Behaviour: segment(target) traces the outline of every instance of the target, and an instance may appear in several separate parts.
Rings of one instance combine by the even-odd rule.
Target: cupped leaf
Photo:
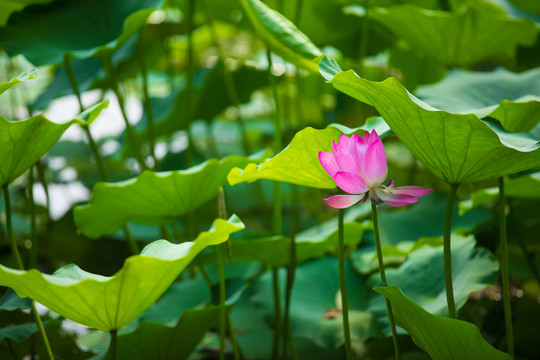
[[[510,356],[496,349],[483,339],[478,328],[473,324],[459,320],[444,318],[430,313],[414,302],[405,297],[398,286],[393,285],[388,287],[378,287],[374,289],[391,302],[396,324],[407,331],[418,346],[425,351],[435,360],[499,359],[510,360]]]
[[[12,122],[0,116],[0,185],[9,184],[28,169],[48,151],[57,141],[60,137],[73,123],[77,123],[83,126],[87,126],[96,119],[103,109],[108,106],[108,101],[102,101],[80,114],[76,118],[64,123],[55,123],[50,121],[43,115],[38,115],[25,120]]]
[[[162,172],[145,171],[136,178],[117,183],[98,183],[93,189],[89,204],[75,207],[74,212],[74,219],[79,231],[89,237],[96,238],[105,234],[113,234],[128,222],[157,223],[170,220],[194,210],[216,195],[219,187],[225,185],[227,175],[234,166],[242,166],[252,161],[258,161],[267,155],[259,153],[252,158],[236,155],[229,156],[222,160],[211,159],[201,164],[185,170]]]
[[[394,77],[381,82],[371,82],[356,75],[352,70],[343,72],[335,62],[324,57],[320,59],[320,72],[326,80],[339,90],[359,100],[375,107],[398,137],[423,164],[434,174],[450,184],[460,184],[493,178],[522,171],[540,165],[540,143],[529,134],[511,134],[483,121],[473,114],[455,114],[439,110],[421,101],[408,92]]]
[[[377,8],[370,11],[370,17],[390,28],[398,36],[405,40],[416,50],[421,52],[428,57],[447,67],[459,67],[475,64],[492,56],[507,53],[513,53],[519,45],[530,46],[534,43],[538,30],[534,22],[527,19],[509,19],[503,11],[496,11],[484,5],[475,5],[463,7],[461,11],[451,13],[440,11],[426,10],[411,4],[386,8]]]
[[[319,151],[332,152],[332,141],[337,141],[341,134],[351,135],[353,133],[363,134],[366,130],[376,129],[381,137],[388,133],[388,126],[379,118],[374,118],[362,128],[352,129],[342,125],[331,125],[325,129],[319,130],[308,127],[296,133],[290,144],[277,155],[261,164],[249,163],[245,169],[233,168],[228,175],[228,182],[232,185],[244,182],[253,182],[257,180],[264,179],[279,181],[316,188],[327,189],[332,189],[336,187],[334,180],[327,174],[320,164],[318,156]]]
[[[87,272],[72,264],[61,268],[52,275],[43,274],[35,269],[24,271],[11,269],[0,265],[0,285],[11,287],[22,297],[29,297],[61,315],[87,326],[106,331],[122,328],[135,319],[154,303],[165,291],[196,255],[207,246],[219,244],[227,240],[230,234],[244,228],[243,224],[235,215],[228,220],[216,219],[210,231],[201,233],[194,241],[180,244],[172,244],[165,240],[158,240],[145,247],[140,255],[132,256],[126,260],[123,267],[111,278]]]
[[[273,10],[258,0],[240,0],[241,4],[251,21],[258,34],[262,37],[273,51],[284,59],[299,67],[315,72],[317,72],[317,68],[312,60],[321,55],[321,51],[291,22],[278,12]]]
[[[498,68],[490,72],[472,72],[459,69],[452,69],[442,81],[436,84],[419,87],[416,92],[419,99],[439,109],[453,113],[467,114],[472,113],[481,118],[490,117],[498,120],[507,131],[514,132],[530,131],[538,124],[540,117],[540,69],[534,69],[521,73],[514,73],[502,68]]]
[[[19,13],[13,14],[0,34],[0,41],[7,53],[11,55],[22,54],[32,63],[36,65],[57,64],[61,62],[66,53],[70,53],[77,58],[85,58],[115,49],[130,38],[146,20],[149,14],[162,5],[163,0],[146,0],[131,2],[116,0],[111,1],[101,0],[86,2],[75,1],[71,0],[60,3],[54,2],[48,5],[28,7]]]
[[[32,68],[29,72],[25,72],[16,77],[15,77],[9,81],[5,82],[0,82],[0,94],[4,93],[6,91],[19,83],[27,80],[36,79],[37,74],[37,70]]]

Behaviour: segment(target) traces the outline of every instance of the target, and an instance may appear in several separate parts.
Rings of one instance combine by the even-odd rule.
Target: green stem
[[[504,184],[504,178],[499,176],[499,211],[500,233],[500,244],[501,278],[505,323],[506,331],[507,347],[509,355],[514,359],[514,346],[510,298],[511,296],[509,286],[509,272],[508,249],[505,208],[506,210],[506,204]]]
[[[220,360],[225,360],[225,347],[226,325],[227,313],[225,305],[226,297],[225,270],[221,244],[216,245],[216,253],[218,269],[219,283],[219,305],[220,309],[219,324],[219,334],[220,352],[219,356]],[[226,207],[224,198],[223,187],[218,187],[218,217],[222,219],[226,219]]]
[[[8,240],[10,243],[13,254],[16,260],[17,265],[20,270],[24,270],[24,268],[18,249],[16,242],[13,235],[12,221],[11,210],[11,205],[10,198],[8,190],[8,184],[3,184],[3,190],[5,203],[6,219],[6,227]],[[50,360],[55,360],[49,343],[48,338],[38,313],[36,310],[34,302],[32,302],[32,306],[31,311],[40,333],[44,342],[45,348],[47,352],[48,356]]]
[[[452,268],[451,255],[451,226],[452,216],[457,190],[459,185],[455,184],[451,184],[450,193],[447,200],[444,221],[444,231],[443,233],[444,237],[443,241],[444,261],[445,284],[448,310],[450,318],[455,319],[457,318],[453,290]]]
[[[294,360],[298,359],[292,336],[291,324],[290,317],[290,308],[292,291],[294,283],[296,266],[297,265],[296,252],[296,245],[294,233],[291,235],[290,250],[290,262],[287,271],[287,277],[285,297],[284,328],[283,328],[284,340],[283,338],[282,360],[288,359],[288,345],[290,342],[292,356]]]
[[[272,344],[271,359],[275,360],[278,359],[278,352],[281,335],[281,304],[279,282],[279,275],[278,268],[274,266],[272,269],[272,283],[274,306],[274,331]]]
[[[126,223],[126,225],[123,226],[123,230],[125,235],[128,242],[128,245],[133,255],[137,255],[140,253],[140,249],[136,241],[132,235],[131,232]]]
[[[137,54],[141,71],[143,91],[144,100],[146,113],[147,117],[148,137],[149,137],[150,153],[153,159],[154,159],[155,167],[157,167],[157,160],[155,156],[155,136],[153,114],[152,107],[152,103],[149,95],[148,86],[147,70],[146,66],[144,44],[144,27],[141,27],[139,31],[139,37],[137,47]]]
[[[38,172],[38,178],[42,186],[45,193],[46,201],[46,206],[47,214],[50,218],[50,196],[48,187],[48,183],[46,177],[45,170],[45,166],[42,162],[38,160],[36,164],[36,165]]]
[[[377,206],[373,201],[371,204],[372,209],[373,229],[375,238],[378,261],[380,275],[383,282],[386,286],[388,286],[385,273],[381,244],[378,223],[378,219]],[[385,298],[386,305],[387,311],[387,316],[391,326],[392,335],[395,353],[396,360],[398,360],[401,358],[400,353],[395,322],[392,309],[391,302]]]
[[[243,358],[241,350],[239,347],[234,330],[230,317],[227,312],[227,326],[229,333],[230,340],[232,344],[234,359],[235,360],[240,360]]]
[[[125,108],[125,101],[123,96],[120,91],[116,71],[111,60],[111,56],[105,56],[103,59],[104,66],[108,76],[110,85],[117,98],[119,105],[124,121],[126,127],[126,131],[130,142],[133,153],[142,170],[146,170],[147,166],[141,151],[141,144],[139,138],[131,124],[129,122]]]
[[[512,199],[509,199],[508,204],[510,208],[510,214],[512,218],[511,224],[513,229],[513,233],[515,237],[520,245],[521,250],[529,268],[533,276],[536,280],[540,287],[540,274],[536,268],[534,262],[534,254],[529,251],[525,242],[520,232],[520,228],[517,224],[517,219],[513,208]]]
[[[345,258],[344,235],[344,210],[339,208],[338,217],[338,261],[339,283],[339,287],[341,295],[342,305],[343,328],[344,334],[345,346],[346,360],[353,360],[349,320],[349,312],[345,272]]]
[[[37,263],[37,248],[38,242],[37,238],[36,217],[36,211],[35,206],[33,189],[34,185],[34,165],[29,170],[28,187],[28,191],[30,210],[30,238],[31,244],[29,260],[29,268],[35,268]]]
[[[188,141],[188,147],[186,151],[186,166],[187,168],[191,167],[194,163],[195,146],[194,141],[190,133],[190,127],[193,117],[194,110],[192,106],[193,90],[193,75],[194,71],[193,60],[194,55],[193,46],[194,14],[195,10],[195,0],[189,0],[188,10],[186,20],[187,24],[187,59],[186,82],[186,126]]]
[[[117,330],[111,330],[110,333],[111,339],[110,337],[110,342],[108,352],[110,354],[110,358],[113,360],[116,360],[117,358]]]
[[[364,61],[366,56],[367,50],[368,39],[369,29],[369,0],[366,0],[364,4],[365,12],[363,19],[362,27],[361,40],[358,60],[359,62],[359,75],[364,77]]]
[[[14,360],[18,360],[19,358],[15,349],[13,345],[13,343],[11,339],[7,337],[4,339],[11,354]]]
[[[240,107],[240,102],[237,89],[235,85],[233,77],[231,73],[228,69],[225,62],[225,54],[221,45],[219,42],[219,38],[215,28],[213,19],[206,5],[206,1],[200,1],[205,11],[208,22],[213,43],[217,51],[218,57],[222,67],[223,76],[228,95],[231,102],[238,112],[237,122],[240,128],[243,148],[245,155],[251,155],[251,148],[248,137],[244,120],[241,114]]]

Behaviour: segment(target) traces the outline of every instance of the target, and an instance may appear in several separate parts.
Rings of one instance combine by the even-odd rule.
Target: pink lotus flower
[[[355,134],[351,137],[342,134],[337,144],[333,143],[332,152],[319,152],[319,159],[322,166],[333,179],[338,187],[351,195],[336,195],[323,200],[331,207],[342,209],[366,200],[368,195],[375,204],[384,203],[397,207],[418,203],[418,198],[432,192],[432,189],[416,186],[394,187],[394,183],[391,179],[386,187],[383,183],[387,175],[387,164],[385,152],[382,142],[374,129],[371,133],[367,132],[361,137]]]

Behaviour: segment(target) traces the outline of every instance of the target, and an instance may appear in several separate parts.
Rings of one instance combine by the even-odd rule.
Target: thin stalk
[[[279,287],[278,269],[274,266],[272,270],[273,284],[274,306],[274,330],[273,343],[271,357],[274,360],[278,358],[278,352],[281,335],[281,303]],[[275,105],[274,124],[274,153],[281,151],[282,143],[282,130],[278,92],[276,79],[271,72],[272,64],[271,51],[267,49],[268,72]],[[282,230],[282,205],[281,184],[277,181],[273,183],[273,229],[276,234],[281,234]]]
[[[187,59],[186,82],[186,125],[188,141],[188,146],[186,150],[186,167],[190,167],[194,164],[195,145],[190,133],[190,127],[193,116],[192,97],[193,99],[193,77],[194,69],[193,53],[194,55],[193,46],[194,14],[195,10],[195,0],[189,0],[189,4],[186,21],[187,23]]]
[[[378,219],[377,206],[373,201],[371,204],[372,208],[372,212],[373,228],[375,238],[378,261],[380,275],[383,282],[386,286],[388,285],[386,278],[382,253],[378,223]],[[386,297],[385,300],[387,311],[387,316],[390,322],[391,328],[396,360],[398,360],[401,358],[400,353],[399,346],[397,338],[397,333],[391,303]]]
[[[444,238],[443,243],[444,261],[445,284],[448,310],[450,318],[455,319],[457,318],[453,290],[452,268],[451,257],[451,226],[452,214],[457,191],[459,185],[455,184],[452,184],[447,201],[444,220],[444,233],[443,231]]]
[[[219,335],[220,351],[219,356],[220,360],[225,360],[225,348],[226,326],[227,313],[225,305],[226,297],[225,270],[221,244],[216,245],[216,255],[218,268],[219,286],[219,305],[220,309],[219,322]],[[218,190],[218,217],[222,219],[226,219],[226,207],[224,199],[223,189],[221,186]]]
[[[48,184],[45,173],[45,168],[44,164],[40,161],[37,161],[36,165],[38,172],[38,178],[42,186],[45,193],[46,201],[46,205],[47,215],[51,216],[50,215],[50,196],[48,186]]]
[[[29,260],[29,268],[35,268],[37,263],[37,251],[38,247],[36,221],[36,211],[35,206],[33,189],[34,185],[34,166],[30,167],[28,182],[28,191],[30,210],[30,238],[31,244]]]
[[[229,315],[228,317],[227,315],[227,326],[229,330],[229,334],[230,340],[232,344],[234,360],[239,360],[243,359],[243,356],[240,348],[236,339],[236,336],[233,329],[232,322]]]
[[[132,253],[132,254],[137,255],[140,253],[140,249],[136,241],[132,235],[127,225],[124,225],[123,230],[125,235],[128,242],[128,245]]]
[[[520,245],[523,255],[531,272],[533,276],[536,280],[539,286],[540,284],[540,274],[536,268],[534,262],[534,254],[529,251],[525,242],[520,232],[520,229],[518,225],[516,225],[516,221],[517,221],[513,207],[512,199],[509,199],[508,204],[510,208],[510,214],[513,220],[509,223],[512,225],[514,235]]]
[[[294,283],[296,266],[297,265],[296,252],[296,246],[294,230],[291,236],[290,251],[290,262],[287,271],[287,277],[285,297],[285,302],[284,323],[283,332],[285,335],[283,341],[282,360],[286,360],[288,357],[288,345],[290,342],[292,358],[295,360],[299,359],[295,349],[294,342],[292,337],[292,333],[290,317],[290,308],[292,291]]]
[[[223,77],[229,98],[234,107],[238,110],[238,115],[237,120],[240,128],[242,140],[242,144],[245,155],[251,155],[251,148],[248,137],[244,120],[241,114],[240,107],[240,103],[237,89],[235,85],[233,77],[231,73],[227,68],[225,61],[225,54],[221,45],[219,42],[219,38],[215,27],[213,19],[206,5],[206,1],[200,1],[206,14],[213,43],[217,51],[219,61],[221,62],[222,66]]]
[[[18,360],[19,358],[15,349],[13,345],[13,343],[11,339],[7,337],[6,336],[5,341],[10,352],[14,360]]]
[[[10,197],[8,190],[8,185],[7,183],[3,185],[4,201],[5,201],[6,221],[6,227],[8,240],[10,243],[13,254],[16,260],[17,265],[20,270],[24,270],[24,267],[13,234]],[[34,301],[32,304],[31,311],[38,328],[38,329],[42,337],[47,354],[50,360],[54,360],[54,356],[51,349],[46,332],[45,331],[39,315],[35,307]]]
[[[111,339],[110,337],[110,342],[108,352],[109,353],[112,360],[116,360],[117,358],[117,330],[111,330],[110,333]]]
[[[146,170],[147,166],[141,151],[141,145],[140,140],[133,127],[129,122],[125,108],[125,101],[123,96],[120,91],[116,71],[111,60],[111,56],[106,56],[102,59],[104,64],[105,69],[108,76],[110,85],[117,98],[119,105],[126,127],[126,131],[131,144],[131,147],[134,155],[142,170]]]
[[[157,160],[155,156],[155,137],[154,124],[151,99],[149,95],[148,86],[147,70],[146,65],[144,46],[144,26],[139,29],[139,37],[137,47],[137,55],[141,71],[142,80],[143,94],[147,118],[148,135],[149,139],[150,150],[150,154],[154,160],[155,165],[157,166]]]
[[[505,207],[506,209],[506,204],[504,184],[504,178],[499,176],[499,212],[500,234],[500,247],[501,275],[502,290],[506,333],[507,347],[509,355],[514,359],[514,347],[513,332],[510,297],[511,299],[509,284],[509,272],[508,249]]]
[[[344,235],[344,210],[339,208],[338,215],[338,262],[339,282],[339,286],[341,295],[342,307],[343,329],[344,333],[346,360],[353,360],[349,320],[349,312],[345,272],[345,258]]]
[[[71,66],[71,57],[69,53],[66,53],[63,59],[63,63],[67,73],[70,84],[77,98],[79,104],[80,110],[81,113],[84,109],[81,96],[73,70]]]
[[[366,0],[364,4],[365,12],[363,19],[362,27],[361,40],[359,54],[358,58],[359,64],[359,75],[364,77],[364,61],[366,56],[367,50],[368,39],[369,29],[369,0]]]

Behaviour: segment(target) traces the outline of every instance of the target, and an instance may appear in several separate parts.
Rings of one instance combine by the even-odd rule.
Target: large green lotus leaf
[[[249,262],[254,261],[273,266],[285,267],[290,264],[291,239],[280,235],[266,237],[256,236],[231,239],[232,257],[232,261],[239,262]],[[298,233],[295,238],[296,250],[296,263],[302,263],[313,258],[320,258],[330,251],[336,248],[338,241],[338,237],[337,218],[333,218],[313,227]],[[344,226],[345,245],[356,245],[361,241],[362,236],[368,225],[355,221],[359,216],[369,212],[369,205],[365,204],[353,208],[346,212]]]
[[[143,0],[139,1],[105,0],[83,1],[70,0],[59,3],[55,2],[47,5],[29,7],[19,13],[13,14],[0,34],[0,40],[6,52],[11,55],[22,54],[32,63],[36,65],[56,64],[62,62],[65,53],[70,53],[77,58],[86,58],[92,56],[98,56],[104,52],[110,52],[128,40],[146,20],[149,14],[162,5],[163,0]]]
[[[540,199],[540,171],[538,171],[533,173],[514,178],[504,178],[504,191],[506,197],[511,197],[527,199]],[[472,197],[459,203],[459,209],[462,214],[466,213],[485,204],[496,202],[498,201],[499,193],[499,187],[494,187],[492,188],[481,189],[472,194]]]
[[[74,219],[79,231],[89,237],[96,238],[105,234],[112,234],[123,227],[129,221],[148,223],[157,223],[170,220],[194,210],[209,200],[217,194],[218,188],[225,185],[227,175],[232,167],[243,166],[252,161],[258,161],[267,155],[258,154],[250,158],[238,155],[232,155],[221,160],[217,159],[212,159],[186,170],[162,172],[145,171],[135,178],[126,181],[115,183],[109,183],[99,182],[93,189],[89,204],[74,207]]]
[[[509,360],[510,356],[496,349],[483,339],[478,328],[474,325],[464,321],[446,318],[431,314],[405,296],[397,285],[387,287],[376,287],[376,291],[391,301],[396,324],[406,330],[411,336],[414,342],[435,360],[474,360],[478,359]]]
[[[398,137],[421,162],[434,174],[448,183],[460,184],[493,178],[529,169],[540,165],[540,142],[529,133],[506,133],[497,126],[486,123],[473,114],[455,114],[436,109],[413,96],[393,77],[381,82],[372,82],[359,77],[351,70],[343,72],[335,62],[324,57],[320,59],[320,72],[326,80],[339,90],[359,100],[375,107]]]
[[[245,169],[233,168],[228,176],[228,182],[232,185],[244,182],[253,182],[257,180],[264,179],[279,181],[316,188],[327,189],[336,188],[335,182],[321,166],[318,156],[319,151],[332,152],[332,141],[338,141],[341,134],[351,135],[353,133],[363,134],[366,130],[376,129],[377,133],[382,137],[389,133],[387,124],[380,118],[371,118],[373,119],[362,128],[352,129],[342,125],[333,125],[321,130],[308,127],[296,133],[290,144],[282,151],[272,158],[267,160],[261,164],[250,163]]]
[[[240,0],[240,3],[250,19],[256,31],[266,42],[273,51],[284,59],[299,67],[303,68],[310,71],[317,72],[317,67],[312,60],[321,55],[321,51],[291,22],[281,14],[271,9],[258,0]]]
[[[452,69],[443,80],[436,84],[419,87],[416,92],[419,99],[439,109],[454,113],[466,114],[472,113],[481,118],[489,116],[498,120],[507,131],[514,132],[530,131],[538,124],[540,117],[540,69],[534,69],[521,73],[514,73],[502,68],[498,68],[490,72],[472,72],[459,69]]]
[[[15,77],[9,81],[5,82],[0,82],[0,94],[4,93],[5,91],[21,82],[28,80],[35,79],[37,75],[37,73],[36,69],[32,69],[28,72],[25,72],[16,77]]]
[[[444,278],[444,271],[443,250],[442,246],[424,246],[412,252],[399,268],[386,268],[387,284],[392,285],[398,285],[407,296],[428,311],[441,316],[448,316]],[[474,250],[475,240],[473,236],[464,237],[460,236],[452,236],[452,273],[456,308],[462,308],[471,292],[482,290],[496,281],[499,264],[487,250],[479,248]],[[371,299],[369,308],[373,312],[380,315],[382,319],[386,321],[386,310],[384,301],[378,296]],[[370,284],[376,284],[380,282],[380,274],[375,274],[370,279]]]
[[[140,254],[128,258],[121,269],[111,277],[103,276],[87,272],[72,264],[61,268],[52,275],[44,274],[34,269],[25,271],[11,269],[0,265],[0,285],[11,287],[22,297],[29,297],[65,317],[82,324],[99,330],[108,331],[122,328],[139,316],[157,300],[198,253],[207,246],[219,244],[227,240],[230,234],[244,228],[243,224],[235,215],[228,220],[216,219],[210,231],[201,233],[193,242],[185,242],[181,244],[172,244],[165,240],[158,240],[146,246]]]
[[[118,335],[117,359],[135,360],[158,359],[163,360],[167,359],[174,360],[179,360],[188,359],[190,355],[195,349],[207,331],[211,328],[218,326],[220,310],[218,306],[213,306],[205,308],[188,310],[182,313],[175,327],[171,327],[163,324],[146,321],[142,322],[134,332]],[[103,359],[111,359],[110,353]]]
[[[310,340],[316,345],[326,349],[335,349],[343,344],[343,331],[342,318],[338,310],[337,295],[339,289],[338,274],[338,265],[336,257],[326,257],[302,264],[296,268],[294,287],[291,297],[291,307],[290,311],[292,332],[294,337]],[[351,334],[353,341],[358,342],[363,341],[370,337],[380,335],[375,317],[367,311],[367,301],[364,289],[365,279],[355,272],[348,261],[345,267],[350,312]],[[269,320],[273,318],[272,278],[271,273],[266,273],[253,285],[255,294],[252,298],[253,302],[259,306]],[[281,294],[283,295],[286,273],[283,269],[280,273],[280,283],[283,287]]]
[[[21,10],[27,6],[37,4],[46,4],[51,2],[54,0],[0,0],[0,8],[3,10],[0,13],[0,26],[4,26],[7,22],[8,19],[12,13],[16,12]]]
[[[77,123],[83,126],[88,126],[94,121],[104,108],[108,106],[108,101],[103,101],[85,110],[75,118],[65,123],[55,123],[50,121],[43,115],[38,115],[25,120],[13,122],[6,119],[0,115],[0,185],[9,184],[28,169],[48,151],[57,141],[60,137],[73,123]]]
[[[370,11],[370,17],[385,25],[410,44],[413,48],[447,67],[457,67],[475,64],[492,56],[504,53],[513,53],[518,45],[530,46],[534,43],[538,30],[534,22],[527,19],[512,19],[507,17],[505,13],[492,10],[483,5],[476,5],[464,7],[461,11],[453,13],[438,11],[426,10],[414,5],[403,5],[389,8],[377,8]]]

